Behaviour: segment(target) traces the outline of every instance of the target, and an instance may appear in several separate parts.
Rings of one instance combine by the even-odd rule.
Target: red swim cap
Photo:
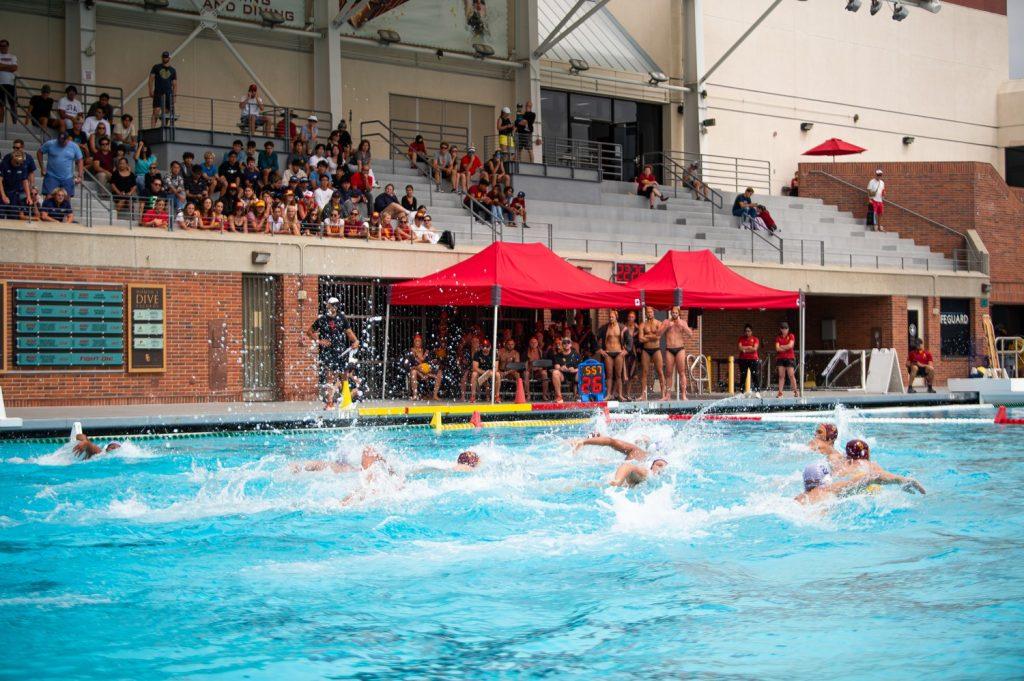
[[[828,423],[822,423],[821,426],[824,430],[826,439],[830,442],[834,442],[838,436],[838,432],[837,428],[834,424]]]
[[[866,460],[870,459],[870,450],[869,446],[865,441],[858,439],[848,441],[845,450],[847,458],[852,459],[861,459]]]

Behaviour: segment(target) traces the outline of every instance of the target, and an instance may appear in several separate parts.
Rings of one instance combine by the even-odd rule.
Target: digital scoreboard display
[[[625,262],[614,262],[614,277],[613,282],[621,284],[626,284],[631,282],[645,273],[647,267],[645,263]]]
[[[70,285],[62,283],[34,284],[12,284],[14,359],[13,366],[22,370],[74,369],[117,369],[125,366],[125,333],[124,324],[125,296],[123,287],[116,285]]]

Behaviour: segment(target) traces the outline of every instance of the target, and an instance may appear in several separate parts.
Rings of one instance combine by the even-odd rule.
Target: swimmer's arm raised
[[[900,485],[905,491],[910,492],[915,491],[923,495],[926,491],[920,483],[914,479],[894,474],[885,471],[880,473],[876,473],[866,484],[893,485]]]
[[[637,448],[630,443],[604,436],[594,436],[576,441],[573,446],[574,453],[583,447],[588,445],[597,446],[606,446],[614,449],[626,455]]]
[[[100,447],[91,442],[84,434],[79,433],[76,436],[77,443],[73,446],[73,452],[77,455],[86,460],[102,452]]]

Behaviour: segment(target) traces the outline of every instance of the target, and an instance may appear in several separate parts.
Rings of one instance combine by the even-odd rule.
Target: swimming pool
[[[701,676],[784,679],[819,675],[851,679],[1020,677],[1024,672],[1024,511],[1024,428],[946,424],[898,425],[840,422],[840,438],[865,437],[882,466],[917,477],[930,492],[922,498],[891,488],[820,509],[795,505],[813,425],[687,422],[612,425],[613,434],[628,438],[648,434],[672,464],[668,473],[644,488],[613,492],[599,485],[622,457],[602,448],[571,455],[565,440],[590,428],[484,430],[437,434],[420,427],[137,441],[107,459],[78,464],[55,444],[0,442],[0,668],[5,676],[47,678],[150,678],[166,676],[244,678],[660,677]],[[383,448],[405,481],[369,483],[367,498],[342,509],[338,500],[361,487],[359,474],[292,473],[294,461],[358,452],[365,441]],[[479,451],[485,465],[475,474],[413,472],[415,465],[447,463],[468,446]]]

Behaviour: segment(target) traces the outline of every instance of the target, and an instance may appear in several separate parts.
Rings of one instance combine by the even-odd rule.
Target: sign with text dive
[[[7,286],[6,282],[0,282],[0,372],[7,371],[7,351],[6,338],[7,318],[6,314],[7,292]]]
[[[14,366],[22,370],[93,369],[116,369],[124,367],[124,289],[118,285],[55,283],[12,284],[12,305],[14,313]]]
[[[163,372],[166,368],[166,294],[165,287],[160,285],[137,285],[133,284],[128,286],[129,296],[129,372]]]

